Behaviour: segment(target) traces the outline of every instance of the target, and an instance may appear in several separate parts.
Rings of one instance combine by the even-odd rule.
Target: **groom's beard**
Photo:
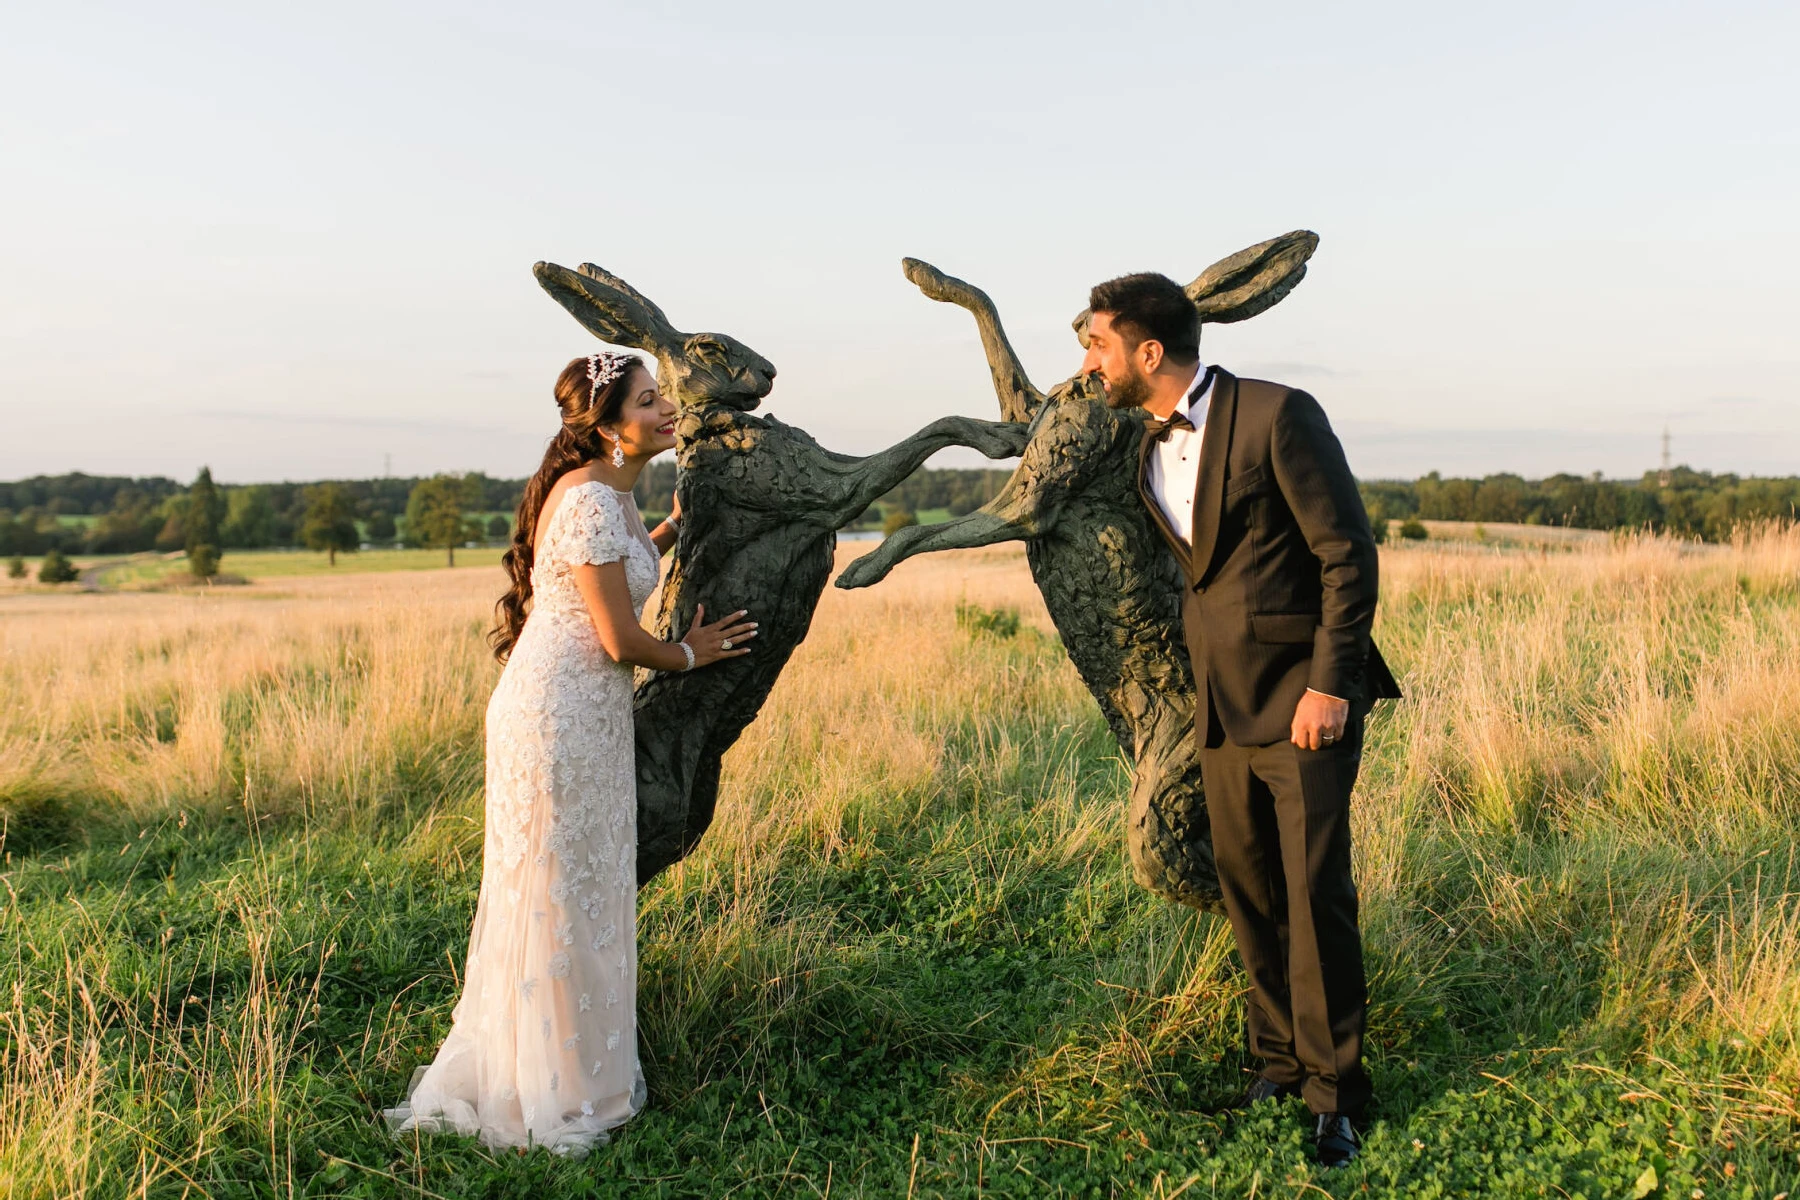
[[[1140,408],[1150,397],[1150,387],[1147,379],[1133,364],[1128,367],[1128,376],[1118,380],[1109,380],[1105,393],[1106,401],[1109,407],[1116,410]]]

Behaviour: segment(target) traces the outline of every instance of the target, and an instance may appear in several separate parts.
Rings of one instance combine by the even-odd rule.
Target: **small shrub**
[[[14,579],[23,579],[27,577],[28,572],[23,556],[15,555],[10,559],[8,569],[8,577]]]
[[[883,520],[882,529],[884,536],[890,536],[903,528],[917,524],[917,518],[913,512],[904,508],[897,508],[888,512]]]
[[[46,554],[39,568],[38,583],[57,584],[75,581],[79,576],[79,572],[60,550],[52,548]]]
[[[1020,610],[1011,606],[992,609],[960,600],[955,607],[955,618],[957,626],[973,636],[991,636],[1003,639],[1013,638],[1019,633],[1021,626]]]
[[[209,579],[218,573],[220,557],[218,547],[208,544],[197,544],[189,548],[188,561],[188,568],[191,575],[198,579]]]
[[[1401,538],[1409,540],[1426,540],[1429,536],[1428,531],[1422,523],[1416,518],[1409,518],[1402,523],[1398,532]]]

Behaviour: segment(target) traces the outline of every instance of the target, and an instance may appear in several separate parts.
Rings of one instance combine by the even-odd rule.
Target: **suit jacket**
[[[1305,392],[1216,369],[1201,449],[1191,546],[1178,539],[1148,487],[1149,433],[1140,448],[1138,486],[1154,522],[1174,550],[1186,578],[1182,624],[1197,683],[1197,729],[1203,745],[1218,745],[1220,733],[1238,745],[1264,745],[1288,739],[1296,706],[1307,688],[1350,701],[1354,714],[1364,714],[1376,699],[1400,697],[1398,685],[1370,636],[1378,589],[1378,552],[1354,478],[1321,406]]]

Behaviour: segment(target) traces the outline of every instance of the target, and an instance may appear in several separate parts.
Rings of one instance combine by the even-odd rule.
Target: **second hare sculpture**
[[[1195,686],[1181,628],[1182,573],[1143,506],[1136,480],[1145,414],[1108,408],[1098,383],[1078,375],[1041,394],[1029,381],[985,292],[909,258],[904,273],[929,298],[962,306],[974,315],[1004,417],[1030,424],[1021,462],[1001,492],[980,510],[942,524],[903,528],[847,567],[835,582],[842,588],[868,587],[912,554],[1023,539],[1033,574],[1064,645],[1135,771],[1128,807],[1127,845],[1135,877],[1142,886],[1175,902],[1222,912],[1197,753]],[[1313,232],[1295,231],[1239,252],[1211,266],[1185,289],[1204,324],[1242,321],[1273,306],[1301,280],[1318,240]],[[1088,312],[1075,318],[1076,334],[1085,347]]]

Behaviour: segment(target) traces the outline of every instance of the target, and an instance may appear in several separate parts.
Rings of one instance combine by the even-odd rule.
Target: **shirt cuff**
[[[1342,703],[1348,703],[1345,699],[1341,697],[1331,695],[1320,691],[1314,688],[1308,687],[1306,692],[1319,695],[1332,700]]]

